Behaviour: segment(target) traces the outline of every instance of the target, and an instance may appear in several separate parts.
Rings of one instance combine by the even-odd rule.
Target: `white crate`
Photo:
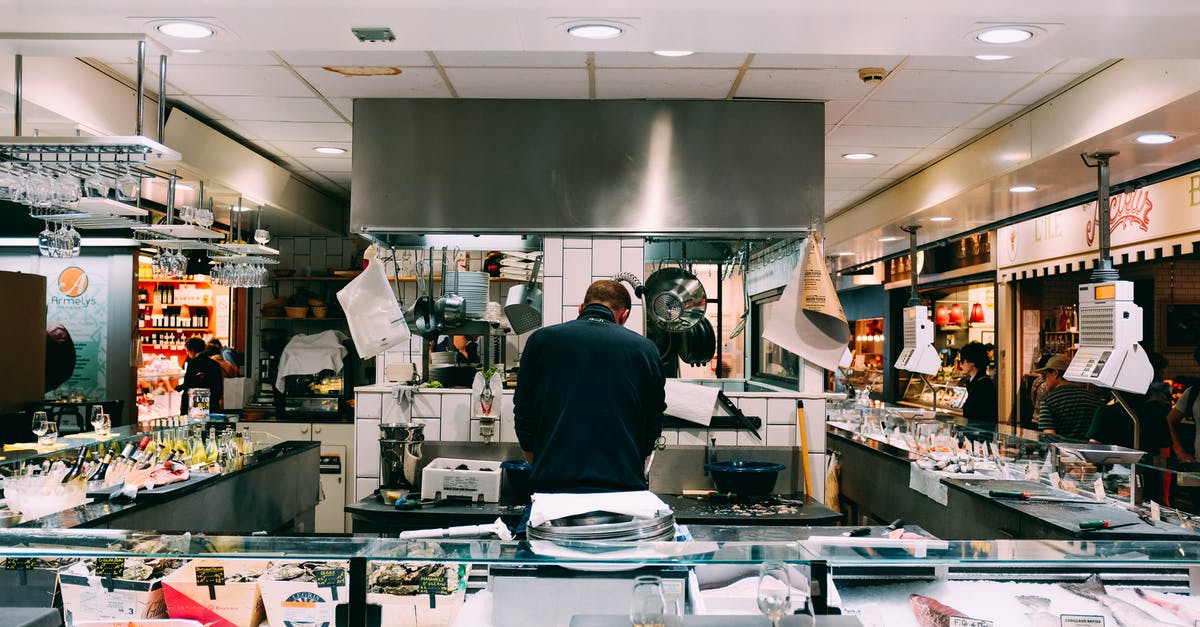
[[[475,501],[498,502],[501,476],[500,462],[493,461],[445,458],[436,458],[423,468],[421,482],[421,499],[465,497]],[[457,469],[465,465],[467,469]]]

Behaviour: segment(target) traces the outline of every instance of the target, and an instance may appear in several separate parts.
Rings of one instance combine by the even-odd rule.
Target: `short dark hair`
[[[623,284],[617,281],[605,279],[593,282],[586,291],[583,305],[601,304],[606,306],[615,313],[631,309],[631,299],[628,291]]]
[[[199,354],[204,352],[207,347],[206,341],[198,337],[192,337],[187,340],[185,344],[185,348],[187,351]]]
[[[978,342],[971,342],[962,347],[959,358],[963,361],[968,361],[975,365],[979,370],[983,370],[987,368],[990,362],[987,348],[982,344]]]

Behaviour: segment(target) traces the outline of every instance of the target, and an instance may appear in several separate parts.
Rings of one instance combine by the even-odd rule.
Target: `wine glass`
[[[781,562],[769,561],[760,565],[757,592],[757,603],[760,611],[771,620],[773,625],[777,627],[782,617],[791,611],[791,586],[790,575],[787,565]]]
[[[657,576],[639,576],[635,578],[630,611],[630,617],[633,627],[665,627],[665,605],[661,585],[661,578]]]
[[[109,188],[108,181],[100,172],[100,165],[95,165],[92,172],[84,181],[84,188],[88,197],[93,197],[102,198],[107,196]]]
[[[44,424],[44,432],[38,435],[38,444],[45,447],[52,446],[56,443],[58,435],[58,424],[53,420],[47,419]]]
[[[35,411],[32,416],[31,429],[34,435],[40,437],[46,433],[47,417],[47,413],[44,411]]]
[[[253,238],[258,244],[263,245],[267,244],[270,240],[270,235],[269,230],[260,228],[255,230]]]
[[[137,200],[140,192],[140,182],[138,178],[133,175],[129,166],[125,165],[122,170],[120,175],[115,181],[115,189],[118,200],[131,201]]]
[[[90,421],[97,436],[100,437],[107,437],[111,430],[111,420],[110,415],[106,413],[102,405],[92,405]]]
[[[56,234],[50,228],[50,222],[46,221],[44,230],[38,234],[38,248],[40,256],[48,257],[52,256],[53,241]]]

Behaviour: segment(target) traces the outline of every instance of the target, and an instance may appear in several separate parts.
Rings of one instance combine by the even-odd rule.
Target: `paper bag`
[[[384,263],[377,259],[371,259],[366,269],[336,294],[345,313],[353,341],[360,358],[366,359],[376,356],[391,347],[408,341],[410,332],[399,303],[384,273]]]
[[[835,289],[829,275],[819,244],[820,234],[815,233],[806,240],[800,260],[776,306],[780,314],[769,318],[763,333],[764,338],[808,361],[830,370],[837,369],[845,353],[850,337],[850,330]]]

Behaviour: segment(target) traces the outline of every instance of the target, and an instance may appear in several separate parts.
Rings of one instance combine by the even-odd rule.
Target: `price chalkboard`
[[[338,594],[337,587],[346,585],[346,573],[344,568],[324,568],[314,570],[313,575],[319,588],[330,587],[331,601],[338,601]]]
[[[448,595],[450,591],[448,587],[447,578],[444,574],[439,575],[424,575],[418,578],[418,592],[421,593]]]
[[[25,571],[36,568],[37,558],[8,558],[5,562],[4,570],[12,571],[16,570]]]
[[[95,575],[104,578],[118,578],[122,576],[125,568],[125,558],[97,558],[95,562]]]
[[[197,586],[204,586],[208,588],[210,600],[216,600],[215,586],[225,586],[225,575],[223,566],[198,566],[195,570],[195,580]]]

